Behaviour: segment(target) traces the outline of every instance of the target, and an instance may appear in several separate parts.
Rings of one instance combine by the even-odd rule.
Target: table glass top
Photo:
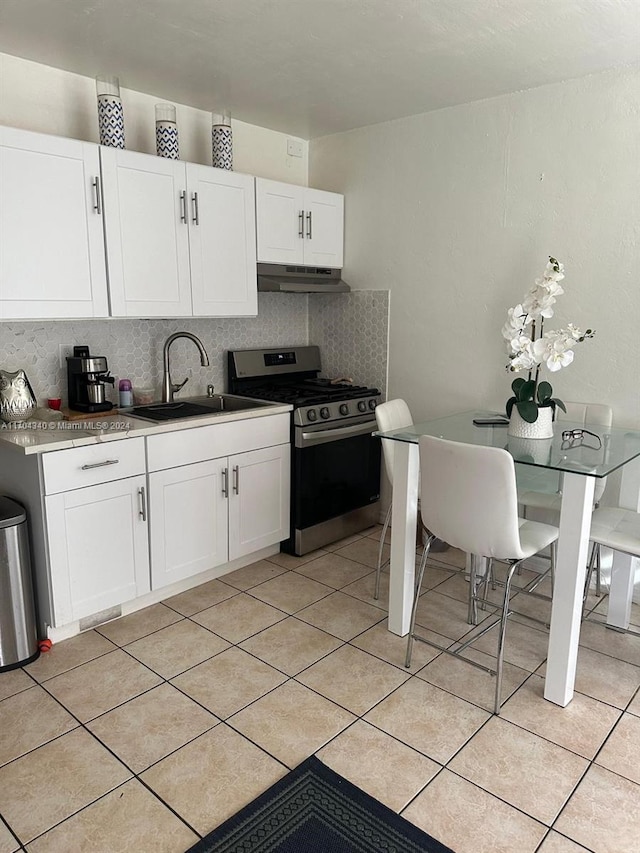
[[[506,425],[494,426],[475,426],[472,420],[477,417],[486,417],[491,413],[471,411],[416,424],[412,426],[386,432],[376,432],[382,439],[416,443],[421,435],[430,435],[470,444],[499,447],[508,450],[516,463],[601,478],[640,456],[640,431],[585,424],[562,420],[554,423],[554,437],[547,439],[527,439],[508,436]],[[580,429],[596,434],[597,438],[585,432],[582,439],[563,441],[562,431]]]

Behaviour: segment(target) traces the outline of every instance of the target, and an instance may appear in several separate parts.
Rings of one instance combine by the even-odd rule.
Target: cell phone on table
[[[498,416],[486,416],[473,418],[473,424],[479,426],[506,426],[510,423],[506,417]]]

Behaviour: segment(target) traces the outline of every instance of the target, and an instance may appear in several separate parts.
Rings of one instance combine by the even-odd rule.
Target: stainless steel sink
[[[136,406],[126,410],[126,413],[138,418],[155,422],[161,422],[200,417],[272,406],[272,403],[231,395],[222,394],[211,397],[197,397],[178,400],[168,403],[158,402],[143,406]]]

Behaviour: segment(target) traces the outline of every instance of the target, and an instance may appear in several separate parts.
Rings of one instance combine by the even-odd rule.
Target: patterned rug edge
[[[453,853],[453,851],[322,763],[318,758],[312,755],[189,849],[186,853],[221,853],[278,851],[281,845],[276,836],[288,837],[282,827],[291,822],[296,829],[296,820],[291,815],[291,798],[297,796],[297,802],[309,800],[305,793],[305,786],[321,786],[334,806],[339,803],[338,811],[348,816],[346,833],[349,837],[349,819],[353,824],[353,830],[360,833],[363,820],[369,823],[366,848],[367,853],[395,849],[388,844],[403,844],[395,850],[411,853]],[[345,850],[361,849],[348,846],[349,842],[345,841]],[[339,808],[343,803],[347,803],[347,809]]]

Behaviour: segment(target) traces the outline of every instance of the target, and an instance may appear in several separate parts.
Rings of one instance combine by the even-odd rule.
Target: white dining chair
[[[593,513],[590,534],[590,540],[593,546],[588,567],[585,588],[588,590],[593,572],[599,569],[601,548],[605,547],[631,556],[640,558],[640,514],[632,510],[619,507],[606,507],[597,508]]]
[[[558,524],[562,499],[562,473],[546,471],[543,474],[548,485],[550,477],[554,477],[552,488],[547,491],[520,487],[518,493],[518,502],[521,508],[521,514],[526,517],[531,510],[545,512],[543,518],[554,524]],[[584,425],[596,425],[606,430],[612,426],[613,418],[612,408],[608,405],[573,402],[566,402],[566,413],[556,408],[557,422],[568,421]],[[595,480],[594,497],[594,509],[598,507],[606,487],[607,478],[603,477]],[[596,596],[601,596],[601,581],[599,558],[596,567]],[[588,576],[584,594],[585,602],[592,577]],[[527,471],[518,474],[518,479],[526,483]]]
[[[496,676],[494,713],[499,714],[506,629],[509,610],[512,576],[522,561],[555,544],[558,537],[558,527],[519,518],[514,459],[509,452],[500,448],[473,445],[427,436],[420,436],[419,443],[421,497],[420,510],[422,523],[430,532],[425,545],[416,578],[405,666],[410,667],[414,639],[426,643]],[[416,633],[416,620],[423,576],[432,540],[435,536],[468,553],[508,564],[502,606],[497,609],[501,617],[495,622],[490,615],[487,625],[480,625],[454,649],[441,646]],[[498,625],[498,639],[495,671],[463,656],[462,652],[489,630]],[[475,575],[475,559],[472,563],[470,593],[473,603],[497,607],[494,603],[486,600],[486,574],[482,585]],[[481,585],[485,591],[482,598],[477,594]]]

